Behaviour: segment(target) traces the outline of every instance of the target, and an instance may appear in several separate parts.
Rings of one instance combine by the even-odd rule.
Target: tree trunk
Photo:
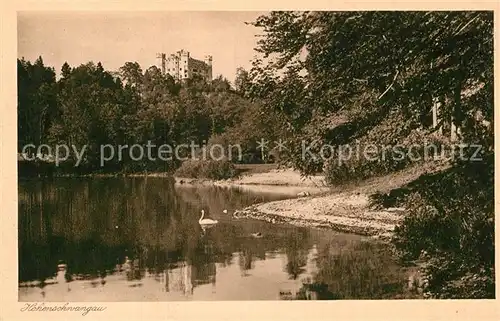
[[[439,126],[438,132],[441,134],[442,134],[442,126],[439,125],[440,120],[439,115],[440,117],[440,111],[442,104],[442,103],[439,98],[435,98],[434,101],[433,108],[432,106],[433,118],[433,128],[435,129]]]

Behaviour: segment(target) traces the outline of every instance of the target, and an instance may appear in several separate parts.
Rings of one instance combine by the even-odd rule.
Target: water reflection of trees
[[[68,278],[85,278],[97,283],[103,281],[107,275],[121,269],[130,281],[142,280],[147,272],[160,282],[165,282],[165,291],[170,291],[174,276],[167,271],[178,271],[182,274],[184,287],[193,287],[216,282],[216,264],[228,265],[237,263],[243,274],[250,274],[256,260],[261,260],[274,251],[284,250],[286,257],[286,271],[291,279],[298,279],[306,267],[309,250],[316,240],[306,228],[278,228],[260,221],[232,220],[221,212],[225,209],[232,210],[264,199],[258,195],[227,189],[203,188],[174,188],[173,182],[165,179],[139,178],[116,179],[59,179],[52,181],[39,181],[21,182],[19,192],[19,281],[49,279],[55,275],[57,265],[61,260],[68,264]],[[381,245],[360,242],[333,236],[318,243],[317,272],[311,283],[303,286],[298,298],[341,299],[387,298],[403,290],[405,281],[400,269]],[[207,210],[211,216],[221,221],[217,226],[202,233],[198,223],[199,213],[202,208]],[[262,238],[250,237],[254,232],[261,232]],[[124,267],[125,257],[130,258],[129,267]]]
[[[257,201],[267,200],[262,196],[229,189],[175,189],[172,180],[148,178],[123,178],[61,179],[51,181],[32,181],[19,183],[19,280],[39,280],[52,277],[59,261],[63,260],[72,274],[91,279],[115,272],[117,265],[123,265],[126,256],[136,264],[132,266],[134,279],[141,279],[148,272],[157,275],[164,274],[167,268],[177,262],[185,261],[194,267],[192,275],[198,282],[213,282],[215,274],[215,263],[230,265],[236,252],[245,252],[249,262],[257,258],[264,259],[266,251],[275,251],[287,243],[282,236],[276,235],[267,225],[225,224],[229,217],[224,218],[217,227],[202,234],[198,222],[200,208],[205,208],[212,214],[222,215],[222,210],[242,207]],[[258,240],[247,237],[254,231],[253,227],[270,236]]]
[[[276,200],[284,198],[283,196],[277,195],[265,195],[243,191],[236,188],[231,188],[204,186],[196,187],[187,185],[177,190],[177,194],[181,199],[190,204],[195,204],[201,208],[205,209],[212,216],[217,219],[220,218],[224,210],[231,212],[236,209],[240,209],[249,205],[265,201]]]
[[[240,251],[238,257],[238,262],[240,267],[241,275],[244,276],[248,276],[248,271],[252,269],[253,267],[253,254],[250,249],[246,248]]]
[[[303,273],[306,270],[304,268],[307,263],[307,257],[311,244],[311,239],[307,229],[299,229],[295,232],[286,234],[285,251],[287,258],[286,271],[292,279],[297,279],[299,275]]]
[[[398,295],[404,296],[406,280],[404,271],[391,256],[385,244],[370,242],[331,241],[321,244],[317,259],[317,265],[318,271],[314,277],[313,281],[303,285],[297,297],[301,299],[382,299],[393,298]]]

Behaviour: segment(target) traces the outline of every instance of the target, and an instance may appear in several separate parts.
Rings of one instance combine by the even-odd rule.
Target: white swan
[[[216,220],[208,219],[204,219],[204,210],[201,210],[201,216],[199,220],[199,224],[202,225],[211,225],[216,224],[219,222]]]

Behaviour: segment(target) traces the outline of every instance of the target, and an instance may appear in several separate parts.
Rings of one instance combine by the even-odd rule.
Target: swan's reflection
[[[206,231],[214,227],[216,225],[201,225],[201,231],[202,229],[201,235],[204,236],[206,235]]]

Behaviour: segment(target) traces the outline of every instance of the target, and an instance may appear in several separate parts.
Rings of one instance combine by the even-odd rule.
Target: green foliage
[[[475,266],[469,262],[469,258],[457,258],[445,252],[438,256],[434,256],[427,259],[422,269],[423,274],[428,276],[426,283],[427,284],[425,296],[430,298],[447,299],[460,299],[464,298],[471,299],[495,299],[495,275],[494,267],[483,267],[479,265]]]
[[[235,87],[236,92],[240,94],[245,97],[249,95],[251,88],[251,82],[249,72],[243,68],[239,67],[236,72]]]
[[[17,61],[18,85],[18,107],[17,111],[18,127],[18,147],[21,148],[26,144],[30,143],[39,145],[47,142],[47,136],[49,129],[53,125],[53,120],[58,114],[56,97],[57,89],[54,69],[44,66],[41,56],[33,64],[23,59]]]
[[[306,175],[326,170],[328,183],[354,181],[399,170],[413,164],[405,159],[399,162],[390,157],[383,161],[370,161],[365,158],[353,157],[339,165],[335,153],[331,160],[303,158],[301,143],[315,141],[317,146],[310,150],[317,155],[323,145],[340,146],[348,143],[353,149],[374,143],[379,149],[385,145],[399,145],[405,152],[415,143],[435,142],[437,146],[453,148],[450,122],[459,128],[458,141],[465,144],[482,146],[482,161],[465,163],[454,159],[445,160],[451,167],[447,172],[422,177],[409,185],[385,195],[379,194],[371,197],[375,206],[408,206],[408,216],[395,232],[395,244],[404,259],[417,259],[424,250],[429,295],[433,297],[494,297],[493,202],[493,17],[492,11],[412,12],[322,12],[274,12],[259,17],[253,24],[264,32],[257,49],[263,56],[255,60],[250,76],[252,82],[251,94],[270,110],[276,110],[292,143],[286,159]],[[432,128],[432,107],[437,100],[441,103],[438,124]],[[436,134],[440,127],[444,135]]]
[[[423,118],[428,117],[434,97],[444,102],[441,113],[441,120],[449,120],[453,114],[453,123],[463,128],[462,135],[467,136],[475,122],[473,117],[478,111],[488,120],[493,121],[493,17],[491,12],[322,12],[274,12],[258,18],[253,24],[264,31],[264,36],[259,42],[258,50],[263,54],[263,59],[256,59],[250,73],[252,81],[252,94],[262,100],[267,108],[278,110],[297,147],[303,139],[318,139],[321,144],[344,144],[361,137],[371,128],[379,126],[381,121],[395,112],[403,117],[401,121],[392,123],[385,131],[384,135],[396,140],[407,135],[400,128],[411,130],[421,127]],[[322,170],[323,162],[303,161],[299,148],[293,148],[288,158],[302,171],[307,174]],[[342,126],[327,126],[328,120],[334,123],[340,116],[349,120]],[[461,95],[468,90],[469,96]]]
[[[61,69],[61,77],[56,83],[54,70],[44,66],[41,58],[34,64],[18,59],[19,104],[18,113],[19,149],[30,142],[38,146],[42,143],[75,145],[80,151],[86,145],[85,158],[78,168],[73,168],[74,158],[65,166],[58,169],[56,173],[107,172],[169,171],[177,165],[175,161],[161,162],[145,158],[139,161],[131,159],[128,152],[107,162],[103,169],[100,165],[100,146],[110,144],[117,150],[119,145],[154,145],[151,151],[156,156],[159,146],[167,144],[173,147],[182,144],[203,144],[218,137],[225,137],[227,144],[241,145],[254,161],[260,157],[260,153],[256,148],[256,141],[275,130],[269,125],[273,118],[265,116],[258,103],[250,102],[241,91],[234,91],[227,80],[220,76],[208,83],[199,77],[183,82],[175,81],[171,76],[162,74],[155,65],[143,71],[137,62],[127,62],[116,72],[105,71],[101,64],[92,62],[72,68],[66,62]]]
[[[415,166],[433,163],[437,165],[446,163],[450,161],[452,157],[451,146],[448,140],[439,135],[430,134],[428,131],[418,130],[414,130],[408,133],[406,137],[395,141],[390,138],[386,139],[383,134],[387,132],[385,126],[393,120],[389,119],[387,122],[383,121],[380,125],[369,131],[365,136],[349,145],[351,153],[350,155],[348,149],[340,149],[340,155],[334,155],[331,160],[326,161],[324,169],[325,178],[328,184],[333,185],[347,181],[353,182],[373,177],[385,175],[405,169],[411,166]]]
[[[126,93],[121,84],[109,73],[104,70],[101,64],[88,63],[72,69],[68,74],[67,67],[64,67],[66,76],[58,81],[59,88],[57,96],[58,100],[58,116],[53,121],[53,125],[49,131],[49,140],[54,144],[60,144],[75,145],[80,149],[87,145],[86,157],[82,165],[89,170],[98,170],[100,146],[111,143],[118,144],[125,142],[124,124],[122,120],[125,115],[132,113],[134,108],[132,104],[134,100],[126,101],[123,97]]]
[[[425,263],[422,271],[429,277],[427,290],[430,296],[448,298],[494,298],[494,212],[493,155],[489,155],[483,163],[465,163],[442,172],[425,176],[404,187],[399,199],[403,199],[408,208],[408,214],[402,224],[396,228],[393,242],[405,260],[423,259]],[[470,293],[471,286],[477,288]]]
[[[175,175],[179,177],[189,178],[206,179],[220,180],[232,178],[237,175],[237,171],[233,163],[227,160],[188,160],[183,162],[181,166],[176,170]]]

